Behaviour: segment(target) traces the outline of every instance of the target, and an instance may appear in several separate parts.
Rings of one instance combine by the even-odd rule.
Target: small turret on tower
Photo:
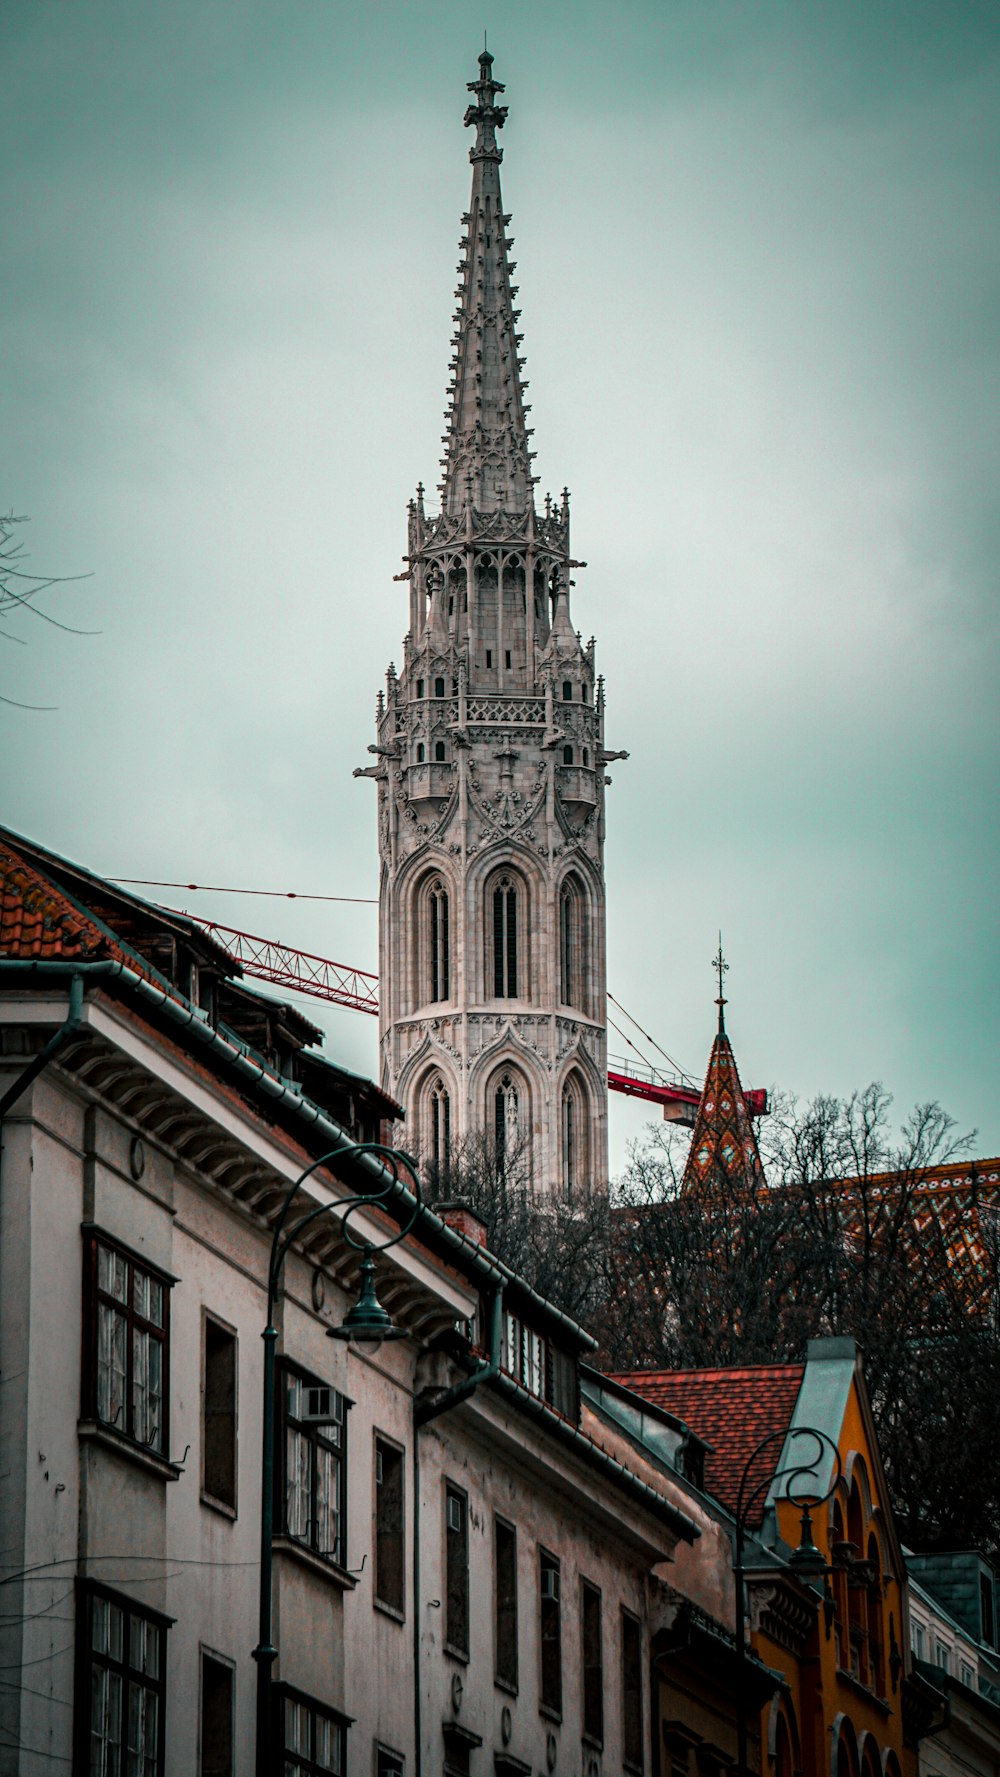
[[[718,978],[718,1027],[696,1116],[682,1187],[683,1192],[709,1192],[720,1187],[738,1193],[741,1188],[763,1180],[763,1169],[749,1106],[742,1087],[731,1043],[725,1029],[723,981],[729,966],[723,955],[720,935],[718,951],[711,961]]]

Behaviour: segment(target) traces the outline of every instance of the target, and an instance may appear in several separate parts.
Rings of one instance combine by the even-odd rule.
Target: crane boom
[[[297,991],[339,1006],[378,1016],[378,975],[198,916],[188,915],[237,960],[246,975],[289,991]],[[640,1072],[628,1066],[608,1070],[609,1089],[660,1105],[666,1120],[692,1124],[699,1100],[700,1088],[688,1077],[666,1079],[652,1071]],[[750,1090],[745,1095],[752,1115],[757,1116],[767,1113],[767,1092]]]

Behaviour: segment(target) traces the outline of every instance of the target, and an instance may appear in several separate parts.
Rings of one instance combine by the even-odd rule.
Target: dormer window
[[[504,1349],[503,1366],[512,1377],[537,1398],[543,1400],[557,1412],[575,1422],[578,1417],[578,1390],[577,1363],[575,1357],[509,1311],[504,1313]]]

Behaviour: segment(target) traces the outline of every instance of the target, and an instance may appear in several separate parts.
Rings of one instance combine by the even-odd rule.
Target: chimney
[[[460,1201],[454,1201],[435,1204],[435,1211],[447,1225],[480,1247],[486,1247],[487,1239],[487,1226],[481,1216],[467,1204]]]

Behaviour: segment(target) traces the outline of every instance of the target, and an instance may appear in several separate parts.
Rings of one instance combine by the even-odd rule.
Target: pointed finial
[[[724,1008],[727,1002],[723,994],[724,975],[730,967],[723,954],[720,930],[717,954],[712,959],[712,966],[717,975],[718,983],[718,996],[716,1002],[719,1009],[719,1022],[718,1027],[720,1036],[725,1034],[724,1015]]]

